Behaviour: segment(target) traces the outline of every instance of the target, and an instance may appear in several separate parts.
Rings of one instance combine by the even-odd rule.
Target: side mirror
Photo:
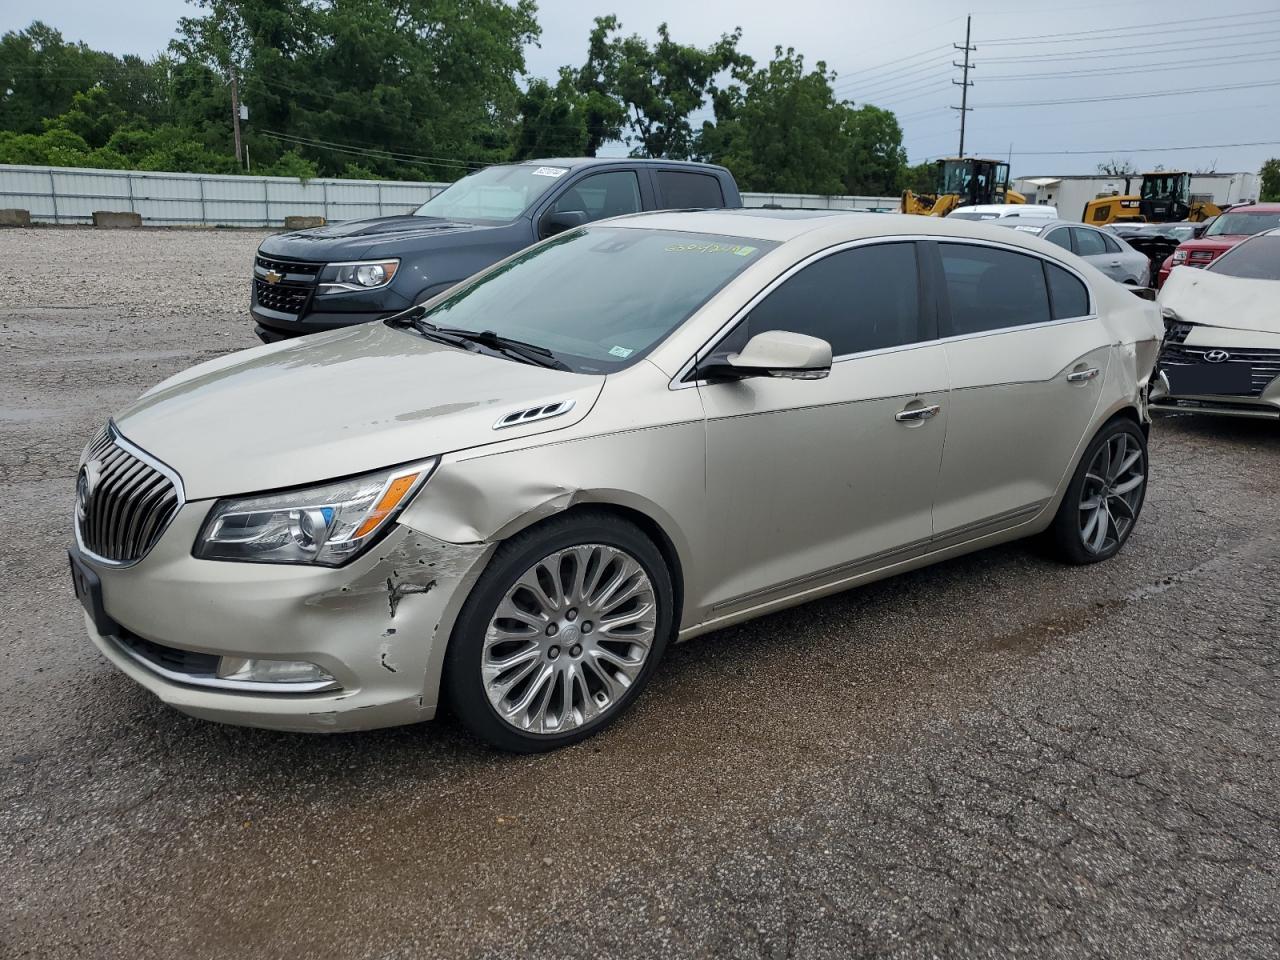
[[[1200,238],[1204,233],[1208,225],[1207,223],[1198,223],[1192,227],[1193,238]]]
[[[821,339],[786,331],[766,331],[751,338],[740,353],[720,357],[710,358],[697,368],[696,377],[711,379],[740,379],[759,376],[796,379],[821,379],[829,375],[832,362],[831,344]]]
[[[539,225],[539,236],[544,239],[583,225],[589,221],[585,211],[552,211],[543,216]]]

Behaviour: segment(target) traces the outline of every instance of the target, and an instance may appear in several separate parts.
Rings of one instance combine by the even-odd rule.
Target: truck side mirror
[[[550,211],[541,218],[539,225],[539,237],[544,239],[583,225],[588,222],[588,217],[585,211]]]

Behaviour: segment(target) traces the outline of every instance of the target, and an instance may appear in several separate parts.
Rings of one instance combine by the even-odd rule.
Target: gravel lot
[[[80,447],[111,411],[174,370],[255,343],[245,311],[249,262],[259,232],[45,230],[0,232],[0,517],[0,608],[7,631],[0,652],[0,956],[51,958],[769,957],[1274,957],[1280,954],[1280,812],[1277,767],[1280,631],[1280,426],[1164,418],[1153,430],[1153,480],[1139,529],[1117,560],[1082,570],[1056,566],[1022,544],[996,549],[702,638],[674,649],[637,709],[599,738],[544,758],[514,758],[481,750],[449,722],[327,739],[212,726],[170,711],[109,667],[86,640],[65,569],[74,471]]]

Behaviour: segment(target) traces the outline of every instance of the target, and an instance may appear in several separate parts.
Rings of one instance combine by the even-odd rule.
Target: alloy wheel
[[[1094,456],[1082,486],[1079,508],[1079,532],[1085,548],[1094,555],[1104,554],[1119,547],[1131,529],[1143,496],[1146,479],[1145,456],[1139,443],[1126,432],[1118,432],[1106,440]]]
[[[656,636],[658,608],[654,587],[643,566],[626,551],[604,544],[584,544],[557,551],[532,564],[508,589],[489,620],[481,657],[482,678],[488,701],[502,720],[519,731],[539,735],[557,735],[593,722],[615,709],[643,670]]]

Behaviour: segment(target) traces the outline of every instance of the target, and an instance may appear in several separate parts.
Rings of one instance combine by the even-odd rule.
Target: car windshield
[[[556,358],[577,372],[598,373],[615,371],[636,362],[677,328],[725,284],[777,244],[768,241],[672,231],[594,226],[571,231],[523,252],[431,308],[422,319],[437,326],[493,333],[552,351]]]
[[[1219,215],[1202,236],[1237,235],[1253,235],[1280,226],[1280,213],[1244,212],[1229,212]]]
[[[1253,238],[1237,245],[1219,258],[1207,268],[1212,272],[1240,278],[1272,280],[1280,280],[1280,236],[1271,235]]]
[[[491,166],[460,179],[414,211],[414,215],[460,220],[509,222],[525,211],[562,176],[569,172],[567,167],[521,164]]]

